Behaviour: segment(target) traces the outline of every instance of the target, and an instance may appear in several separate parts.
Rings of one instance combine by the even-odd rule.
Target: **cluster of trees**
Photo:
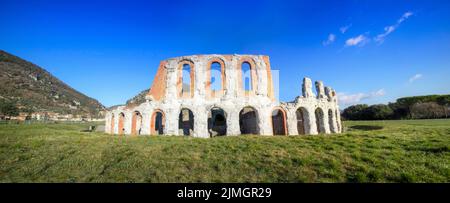
[[[9,117],[14,116],[18,116],[19,114],[19,110],[13,102],[8,101],[4,100],[0,100],[0,115],[2,116]]]
[[[27,120],[31,119],[31,115],[33,112],[33,110],[29,108],[18,108],[16,102],[4,100],[5,99],[0,99],[0,119],[10,119],[11,117],[18,116],[21,112],[27,114],[26,118]]]
[[[371,105],[361,104],[350,106],[345,109],[342,114],[342,118],[349,120],[375,120],[398,119],[419,119],[442,118],[448,118],[450,115],[450,95],[429,95],[425,96],[406,97],[397,99],[396,102],[389,103],[388,105],[382,104]]]

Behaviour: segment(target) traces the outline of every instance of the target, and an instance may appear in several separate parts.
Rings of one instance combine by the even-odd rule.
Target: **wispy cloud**
[[[373,92],[367,93],[358,93],[354,94],[340,93],[337,94],[339,101],[339,103],[343,105],[344,106],[355,104],[360,102],[364,100],[370,99],[383,96],[386,94],[384,89],[380,89],[378,90]]]
[[[361,34],[361,35],[351,38],[347,39],[345,43],[345,46],[362,46],[366,44],[369,40],[365,35]]]
[[[419,74],[416,74],[413,76],[409,78],[409,83],[411,83],[421,78],[422,78],[422,74],[418,73]]]
[[[397,20],[397,21],[394,25],[386,26],[384,29],[384,33],[377,35],[374,40],[379,43],[383,43],[386,37],[397,29],[400,25],[403,22],[411,16],[413,15],[413,13],[408,11],[409,12],[404,13],[401,17],[401,18]]]
[[[351,24],[344,26],[340,28],[340,32],[343,34],[353,25]]]
[[[322,42],[323,46],[325,46],[329,45],[335,41],[336,39],[336,34],[335,36],[332,32],[330,35],[329,33],[327,40],[326,40]]]
[[[396,22],[399,24],[403,22],[403,21],[407,19],[411,16],[413,15],[413,13],[409,11],[405,13],[404,13],[401,18]]]

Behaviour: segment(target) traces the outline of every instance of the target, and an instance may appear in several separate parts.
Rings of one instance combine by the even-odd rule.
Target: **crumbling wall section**
[[[167,85],[165,81],[166,81],[166,74],[167,76],[166,66],[167,62],[166,61],[162,61],[159,66],[152,85],[149,91],[148,96],[149,96],[155,101],[159,101],[163,99],[165,95]]]

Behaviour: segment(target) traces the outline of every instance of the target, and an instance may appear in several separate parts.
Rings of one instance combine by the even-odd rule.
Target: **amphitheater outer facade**
[[[290,102],[280,102],[275,99],[269,56],[260,55],[238,55],[195,55],[172,58],[161,61],[152,85],[145,98],[146,102],[138,105],[118,106],[107,112],[105,119],[106,124],[105,131],[112,134],[135,135],[170,135],[189,136],[206,138],[216,136],[232,136],[246,134],[269,135],[282,135],[321,134],[340,133],[342,128],[336,92],[330,87],[325,87],[321,81],[315,81],[314,86],[317,91],[313,92],[313,84],[310,78],[303,78],[302,88],[298,90],[302,95]],[[220,83],[211,87],[214,82]]]

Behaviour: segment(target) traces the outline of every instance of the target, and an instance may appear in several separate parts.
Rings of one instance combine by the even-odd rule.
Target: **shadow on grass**
[[[406,148],[407,150],[412,151],[420,151],[428,153],[439,154],[450,152],[450,148],[447,146],[437,146],[435,147],[410,147]]]
[[[367,131],[372,130],[379,130],[383,129],[383,126],[367,125],[354,125],[356,126],[351,126],[348,128],[359,130],[363,130]]]

